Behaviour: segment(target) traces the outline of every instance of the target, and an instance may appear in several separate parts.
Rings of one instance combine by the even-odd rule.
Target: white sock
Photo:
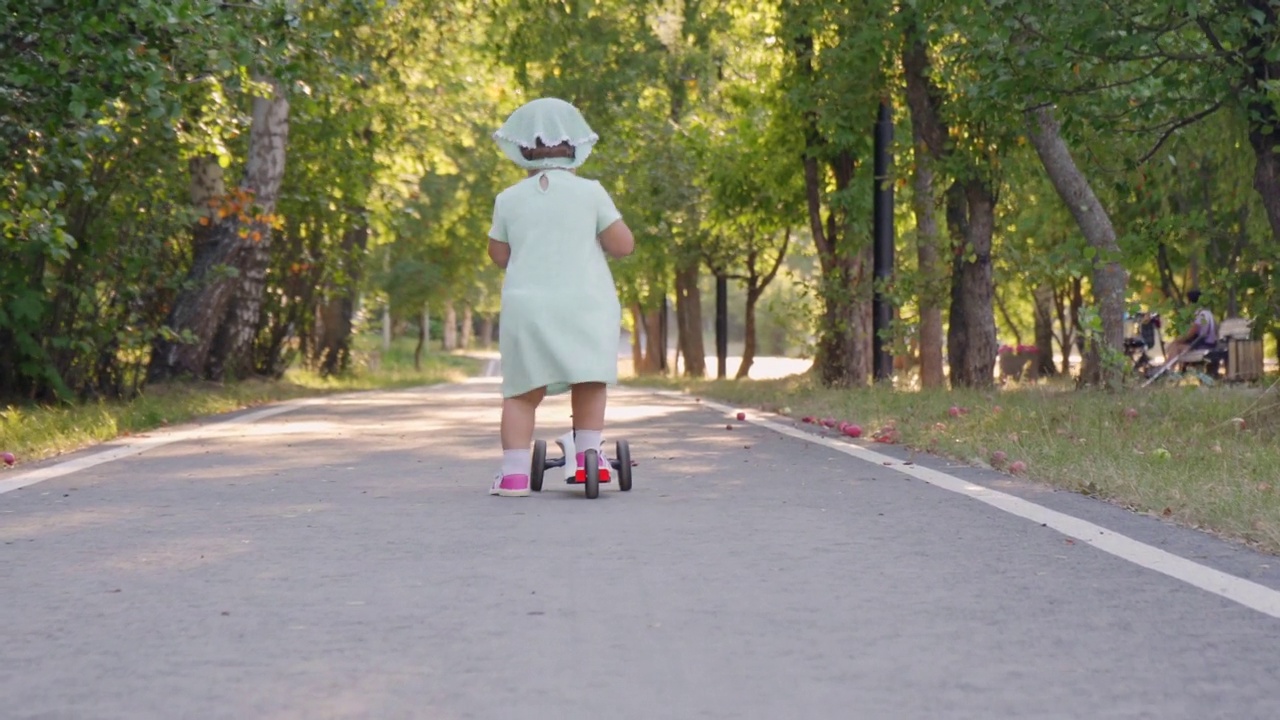
[[[531,454],[529,449],[509,449],[503,451],[502,473],[504,476],[509,475],[529,475],[531,468]]]
[[[574,444],[577,452],[584,452],[589,449],[595,449],[599,450],[602,442],[603,434],[601,430],[579,430],[575,431]]]

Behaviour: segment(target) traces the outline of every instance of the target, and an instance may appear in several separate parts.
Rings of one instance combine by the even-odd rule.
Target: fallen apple
[[[1007,455],[1005,452],[997,450],[991,454],[991,461],[992,465],[998,467],[1003,465],[1008,460]]]
[[[11,452],[5,452],[0,454],[0,458],[6,466],[13,466],[16,462],[16,458]]]
[[[951,417],[958,417],[961,413],[961,409],[957,406],[953,406],[949,408],[948,413]]]
[[[1137,410],[1131,407],[1126,407],[1123,412],[1124,417],[1131,420],[1137,418],[1139,414]]]
[[[1019,460],[1011,463],[1009,466],[1010,473],[1021,475],[1027,471],[1027,464],[1023,461]]]
[[[801,421],[806,424],[813,424],[817,422],[816,418],[812,416],[804,416]]]
[[[1162,447],[1154,449],[1151,454],[1155,457],[1162,459],[1167,459],[1171,458],[1171,452]]]
[[[1238,417],[1237,418],[1233,418],[1229,421],[1236,427],[1237,430],[1246,430],[1246,422],[1244,418]]]
[[[859,425],[851,423],[846,423],[842,429],[842,431],[847,437],[857,438],[862,435],[862,429]]]
[[[732,431],[734,429],[732,424],[726,424],[725,429],[728,430]]]
[[[836,423],[836,420],[832,418],[825,418],[820,422],[824,427],[831,428],[835,427]]]
[[[739,421],[745,421],[747,415],[743,412],[738,412],[736,415],[736,419]]]
[[[781,407],[778,412],[783,415],[790,415],[791,411],[791,408],[787,407]]]

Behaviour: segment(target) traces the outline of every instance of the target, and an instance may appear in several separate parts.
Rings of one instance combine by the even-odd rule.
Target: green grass
[[[1026,463],[1025,477],[1107,500],[1241,540],[1272,553],[1280,553],[1280,387],[1165,387],[1121,392],[1077,391],[1065,386],[1044,385],[984,392],[966,391],[905,392],[871,388],[839,391],[820,388],[807,375],[771,381],[681,381],[643,378],[629,382],[680,389],[745,408],[759,408],[801,419],[808,415],[859,423],[866,439],[885,427],[895,427],[902,444],[920,451],[1006,471],[1015,460]],[[969,412],[953,418],[950,407],[964,408]],[[1003,463],[992,458],[997,451],[1008,455]]]
[[[414,370],[412,359],[413,339],[403,339],[393,343],[392,350],[371,363],[373,340],[361,339],[357,344],[353,372],[342,376],[323,378],[311,371],[291,370],[279,382],[255,379],[234,383],[167,383],[148,386],[141,395],[128,402],[103,402],[75,405],[8,407],[0,410],[0,450],[15,453],[21,463],[42,459],[120,437],[207,416],[295,398],[343,392],[409,387],[460,380],[477,372],[477,362],[469,358],[444,354],[426,354],[421,371]]]

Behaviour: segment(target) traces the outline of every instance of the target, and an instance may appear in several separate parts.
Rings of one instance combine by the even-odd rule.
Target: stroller
[[[1131,319],[1133,333],[1126,335],[1124,342],[1124,350],[1126,354],[1133,362],[1133,369],[1135,373],[1143,377],[1150,377],[1158,368],[1153,364],[1150,353],[1159,341],[1163,354],[1163,340],[1160,333],[1162,322],[1159,314],[1154,312],[1142,313]]]

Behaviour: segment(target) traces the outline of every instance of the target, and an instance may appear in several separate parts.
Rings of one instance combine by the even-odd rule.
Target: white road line
[[[163,430],[154,431],[150,437],[140,437],[117,441],[121,445],[106,450],[18,474],[10,478],[0,479],[0,495],[41,482],[66,475],[119,459],[140,454],[148,450],[182,441],[215,437],[227,434],[237,427],[338,398],[338,395],[327,398],[313,398],[286,402],[244,414],[227,420],[187,429]]]
[[[880,466],[889,463],[888,469],[913,477],[936,487],[968,497],[1024,519],[1044,525],[1105,552],[1140,566],[1163,574],[1275,618],[1280,618],[1280,591],[1215,569],[1173,554],[1095,524],[992,489],[974,484],[945,473],[916,465],[904,465],[901,460],[850,442],[820,436],[748,413],[746,421],[787,436],[814,443]],[[700,405],[727,413],[737,412],[734,408],[703,398]],[[688,395],[661,390],[658,394],[690,400]]]

